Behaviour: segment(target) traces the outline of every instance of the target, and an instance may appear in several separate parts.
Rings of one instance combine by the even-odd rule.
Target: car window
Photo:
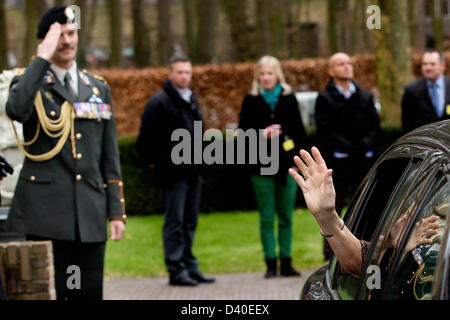
[[[399,183],[386,208],[383,218],[379,223],[379,227],[380,231],[372,238],[370,248],[362,274],[364,278],[360,296],[367,297],[370,290],[366,285],[367,279],[373,273],[366,271],[368,266],[379,266],[381,274],[380,280],[383,284],[389,270],[388,266],[391,258],[396,237],[402,232],[402,227],[409,221],[406,215],[402,215],[403,211],[399,208],[412,206],[413,202],[417,193],[420,188],[421,184],[417,182],[413,187],[412,185],[417,176],[417,172],[422,162],[414,159],[409,169]],[[376,246],[372,246],[375,242]]]
[[[411,171],[416,169],[419,165],[419,161],[412,162],[410,158],[395,158],[383,162],[378,166],[373,174],[358,191],[357,195],[353,199],[352,203],[347,211],[346,217],[345,221],[354,235],[359,239],[370,241],[388,203],[392,193],[395,189],[399,181],[403,180],[403,177],[413,176],[414,173],[408,175]],[[341,298],[351,298],[357,291],[360,282],[355,281],[354,277],[345,273],[339,265],[339,264],[333,256],[330,266],[330,272],[333,272],[332,288],[337,290],[340,294]]]
[[[433,183],[425,199],[417,209],[417,213],[404,232],[405,237],[399,236],[395,246],[398,253],[393,261],[391,271],[384,292],[384,298],[389,299],[426,300],[431,298],[434,282],[434,275],[441,248],[442,239],[448,213],[450,192],[450,185],[444,174],[439,173],[435,178]],[[432,223],[429,220],[433,217],[437,217],[436,223],[440,225],[436,235],[431,235],[431,228],[426,226]],[[433,239],[431,244],[423,244],[423,236]],[[405,212],[406,216],[410,212]]]

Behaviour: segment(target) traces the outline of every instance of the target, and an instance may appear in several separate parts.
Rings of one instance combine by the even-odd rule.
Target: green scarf
[[[273,90],[272,92],[265,89],[262,89],[261,94],[265,101],[269,104],[272,113],[273,112],[274,112],[277,102],[278,104],[280,93],[281,95],[282,89],[282,88],[280,84],[278,82],[277,84]]]

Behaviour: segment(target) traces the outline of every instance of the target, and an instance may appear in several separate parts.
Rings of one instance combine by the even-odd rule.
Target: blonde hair
[[[272,56],[262,56],[258,62],[255,68],[254,73],[254,78],[252,84],[252,88],[250,94],[255,96],[259,94],[261,89],[259,82],[259,74],[262,67],[265,66],[273,67],[277,76],[279,83],[283,89],[283,95],[286,95],[292,93],[292,88],[286,83],[284,75],[282,71],[281,65],[278,59]]]

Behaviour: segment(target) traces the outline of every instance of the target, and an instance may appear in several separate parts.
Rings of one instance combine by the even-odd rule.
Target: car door
[[[375,231],[380,223],[384,223],[386,210],[393,204],[393,194],[397,194],[402,185],[411,184],[412,180],[420,166],[421,160],[415,160],[413,161],[407,153],[402,154],[400,149],[391,158],[388,154],[383,161],[373,168],[359,189],[352,201],[351,205],[347,211],[345,220],[348,227],[357,238],[369,242],[373,241]],[[329,266],[329,271],[326,277],[327,287],[330,288],[330,294],[337,299],[355,299],[361,285],[361,280],[360,275],[352,275],[344,272],[336,258],[332,257]]]
[[[445,258],[441,251],[442,244],[447,242],[445,233],[447,221],[448,201],[450,194],[450,186],[445,165],[428,158],[419,169],[415,178],[410,180],[406,179],[393,198],[392,204],[386,211],[384,222],[380,224],[370,246],[369,253],[362,271],[357,299],[388,299],[397,300],[426,299],[437,296],[433,291],[437,282],[434,281],[436,272],[444,263]],[[420,224],[433,215],[439,217],[438,221],[440,225],[437,236],[432,236],[433,244],[423,244],[423,239],[419,233]],[[370,283],[373,270],[379,272],[379,284],[377,288]],[[439,259],[443,260],[438,263]]]

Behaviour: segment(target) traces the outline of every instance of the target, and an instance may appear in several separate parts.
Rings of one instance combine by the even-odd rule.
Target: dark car
[[[368,253],[360,273],[356,276],[345,272],[334,255],[328,264],[315,271],[305,283],[300,298],[308,300],[363,300],[384,299],[389,300],[434,299],[449,300],[450,252],[449,227],[450,169],[450,119],[418,128],[395,142],[379,159],[362,182],[347,211],[344,220],[348,228],[358,239],[370,242]],[[433,243],[414,246],[415,226],[421,219],[437,214],[440,223],[439,234],[433,237]],[[413,250],[408,250],[412,243]]]

